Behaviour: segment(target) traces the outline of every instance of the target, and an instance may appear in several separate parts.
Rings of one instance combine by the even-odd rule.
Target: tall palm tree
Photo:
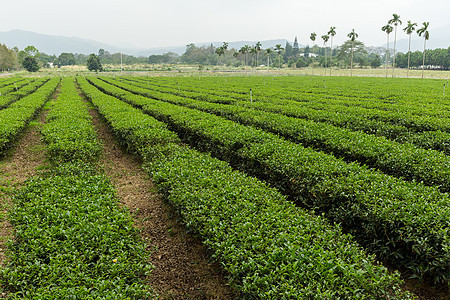
[[[247,62],[246,64],[246,59],[247,45],[244,45],[246,46],[242,46],[239,50],[239,53],[242,54],[242,55],[244,59],[244,66],[246,66]]]
[[[387,34],[387,42],[386,57],[386,61],[385,65],[386,75],[385,77],[387,77],[388,72],[387,68],[389,60],[389,34],[393,31],[393,27],[390,25],[388,24],[382,27],[382,31],[385,31]]]
[[[424,47],[423,56],[422,73],[422,79],[424,76],[424,64],[425,58],[426,42],[429,38],[429,32],[428,30],[429,22],[423,22],[423,27],[419,28],[417,31],[418,35],[421,36],[423,35],[424,37]]]
[[[351,77],[352,75],[353,59],[353,53],[354,43],[356,39],[358,36],[358,35],[353,28],[352,31],[347,35],[350,39],[352,41],[351,52]]]
[[[258,66],[258,55],[261,50],[261,46],[262,46],[261,42],[258,41],[255,46],[256,52],[256,66]]]
[[[312,48],[314,51],[315,42],[317,34],[314,32],[312,34],[311,32],[310,39],[311,39],[313,43],[313,48]],[[311,69],[312,74],[313,76],[313,66]]]
[[[243,54],[244,58],[244,64],[246,67],[247,63],[247,54],[250,50],[250,46],[248,45],[244,45],[244,46],[240,48],[239,52],[242,54]]]
[[[393,14],[393,18],[392,19],[388,21],[388,24],[392,25],[392,23],[395,27],[394,43],[394,47],[393,64],[392,77],[394,77],[395,62],[396,52],[396,40],[397,26],[402,24],[402,21],[400,20],[400,16],[396,14]]]
[[[285,49],[280,45],[282,44],[278,44],[275,46],[275,50],[278,54],[279,58],[279,66],[281,69],[281,52]]]
[[[332,63],[333,47],[332,49],[333,43],[333,38],[336,33],[335,31],[336,27],[332,26],[331,28],[330,26],[330,29],[327,34],[331,37],[330,41],[331,45],[330,64],[330,77],[331,75]]]
[[[269,71],[270,55],[272,53],[272,49],[271,48],[267,48],[266,50],[265,48],[265,55],[267,55],[267,71]]]
[[[219,55],[219,60],[217,61],[217,65],[219,65],[219,63],[221,55],[223,55],[225,51],[226,50],[222,47],[224,46],[222,46],[218,47],[215,51],[215,53]]]
[[[324,42],[325,52],[325,74],[326,76],[327,62],[327,51],[326,44],[328,41],[330,37],[327,33],[326,35],[322,35],[321,38],[322,38]]]
[[[254,56],[257,55],[257,51],[258,53],[256,46],[254,46],[250,48],[250,52],[252,56],[252,61],[251,65],[254,66],[255,66],[254,63]]]
[[[411,39],[411,35],[415,30],[415,26],[417,26],[417,23],[412,23],[409,19],[407,26],[402,30],[405,31],[409,36],[409,41],[408,58],[408,64],[407,75],[407,79],[409,76],[410,62],[410,58],[411,50],[410,52]]]

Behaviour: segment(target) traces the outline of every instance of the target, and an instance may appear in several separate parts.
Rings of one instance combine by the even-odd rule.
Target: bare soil
[[[163,201],[155,191],[155,187],[148,175],[141,167],[141,163],[137,157],[126,152],[114,138],[112,132],[94,109],[90,109],[94,125],[103,144],[103,154],[100,162],[106,174],[112,181],[116,188],[121,201],[133,214],[136,226],[140,229],[142,238],[147,244],[148,250],[151,254],[150,261],[154,268],[151,274],[147,279],[150,287],[163,299],[233,299],[238,297],[228,285],[223,272],[218,263],[211,261],[209,251],[204,247],[199,239],[186,232],[185,228],[177,219],[169,205]]]

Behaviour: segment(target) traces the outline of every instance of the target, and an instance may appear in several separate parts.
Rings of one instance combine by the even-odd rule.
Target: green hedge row
[[[328,108],[333,107],[338,110],[354,107],[356,109],[360,108],[362,113],[366,112],[382,114],[386,112],[404,113],[412,115],[450,118],[450,113],[446,110],[439,109],[449,96],[443,96],[443,85],[447,80],[433,80],[423,81],[411,79],[400,79],[387,82],[383,79],[377,78],[324,78],[290,77],[267,78],[259,77],[215,78],[205,78],[201,81],[190,78],[144,78],[132,79],[124,77],[124,79],[141,81],[151,85],[174,88],[207,94],[222,95],[241,100],[248,100],[248,92],[251,87],[256,101],[293,100],[304,106],[320,109],[333,110]]]
[[[7,253],[8,265],[0,270],[0,280],[1,288],[11,299],[146,299],[151,298],[140,278],[147,275],[151,269],[145,261],[147,256],[145,245],[140,241],[138,233],[132,225],[132,218],[127,210],[119,206],[115,191],[110,181],[106,176],[96,174],[96,170],[82,162],[61,164],[55,168],[32,178],[14,196],[14,206],[10,214],[9,220],[14,227],[14,240],[9,244]]]
[[[33,93],[12,104],[7,108],[0,111],[0,155],[11,143],[49,99],[56,89],[60,81],[60,78],[53,78]]]
[[[2,88],[9,85],[14,85],[15,82],[16,84],[21,81],[26,79],[15,77],[5,77],[0,80],[0,88]]]
[[[47,146],[47,154],[54,163],[53,168],[28,180],[25,186],[18,191],[14,198],[14,207],[9,218],[14,228],[14,239],[10,244],[8,250],[8,264],[0,273],[0,285],[10,298],[45,299],[150,299],[152,295],[143,283],[143,279],[151,272],[151,266],[145,261],[149,258],[145,243],[141,241],[137,230],[133,227],[132,218],[127,210],[119,205],[116,193],[109,179],[104,175],[99,175],[92,156],[98,154],[99,146],[87,107],[78,94],[73,78],[64,78],[60,94],[47,118],[47,122],[42,129]]]
[[[375,265],[372,257],[367,255],[353,242],[351,237],[342,234],[338,226],[329,225],[323,218],[310,215],[287,200],[275,190],[255,179],[233,170],[225,163],[180,145],[178,138],[161,123],[113,97],[105,95],[82,78],[78,78],[81,89],[99,110],[122,141],[137,150],[144,159],[146,168],[152,175],[160,191],[178,210],[187,226],[197,232],[231,276],[233,286],[249,297],[277,299],[286,298],[315,298],[319,299],[354,298],[376,298],[389,297],[403,299],[411,297],[398,290],[398,276],[388,274],[385,268]],[[160,143],[162,135],[169,137],[166,143]],[[144,135],[141,129],[147,125],[149,129]],[[133,114],[133,122],[128,121]],[[150,127],[150,121],[156,124]]]
[[[408,182],[374,171],[354,163],[346,163],[339,159],[281,139],[274,135],[254,128],[241,125],[210,114],[160,101],[137,96],[123,91],[127,95],[123,99],[141,107],[143,111],[166,123],[187,142],[204,151],[209,151],[222,159],[227,160],[253,174],[270,181],[284,192],[293,196],[309,207],[325,213],[331,220],[340,223],[364,245],[384,259],[410,270],[417,276],[431,278],[436,282],[445,282],[450,278],[449,253],[450,198],[448,194],[439,192],[437,188],[425,186],[421,184]]]
[[[2,97],[14,91],[17,91],[24,86],[28,85],[30,83],[29,80],[23,80],[19,81],[13,82],[10,84],[0,88],[1,97]]]
[[[99,142],[96,137],[96,133],[92,124],[92,119],[86,108],[86,103],[84,103],[79,95],[75,85],[74,78],[68,77],[63,79],[63,83],[57,100],[53,105],[51,110],[47,117],[47,123],[43,126],[41,130],[44,140],[47,145],[47,153],[54,162],[67,162],[80,159],[84,160],[88,159],[93,160],[100,154],[101,148]]]
[[[400,144],[381,137],[365,134],[361,132],[355,132],[330,125],[271,113],[262,111],[227,105],[198,101],[173,95],[132,86],[122,83],[114,82],[117,86],[138,94],[143,94],[149,97],[219,115],[238,122],[242,124],[255,126],[283,136],[290,140],[333,154],[351,161],[356,161],[378,169],[388,174],[403,178],[407,180],[422,182],[427,185],[439,187],[442,192],[450,192],[450,157],[437,151],[420,149],[410,144]],[[118,97],[126,97],[121,89],[107,86],[101,81],[95,78],[87,79],[100,88],[104,88]]]
[[[394,122],[386,122],[382,120],[370,119],[365,116],[358,115],[356,100],[352,97],[349,101],[353,101],[340,106],[332,105],[337,100],[334,98],[322,98],[320,102],[314,102],[310,99],[302,99],[302,101],[294,101],[289,98],[285,99],[285,95],[278,88],[272,97],[264,96],[261,98],[253,97],[254,102],[250,104],[248,91],[245,95],[237,94],[231,94],[228,92],[221,92],[220,87],[210,86],[210,95],[203,93],[195,99],[211,102],[227,103],[289,116],[299,118],[312,120],[318,122],[326,123],[356,131],[362,131],[368,133],[386,137],[392,140],[400,142],[408,142],[422,148],[438,150],[450,155],[450,133],[432,129],[422,132],[415,132],[413,128],[409,128]],[[173,86],[167,89],[167,85],[160,85],[159,88],[146,82],[129,79],[125,80],[141,87],[181,96],[186,97],[185,92]],[[376,112],[374,109],[370,114],[377,115],[385,115],[385,110]],[[436,112],[443,110],[435,107]],[[223,100],[216,100],[217,96]],[[379,103],[379,99],[374,102]],[[410,108],[412,104],[406,106]],[[420,109],[424,108],[421,104]],[[433,116],[424,116],[429,118]]]
[[[14,91],[8,94],[4,95],[2,94],[0,98],[0,109],[4,109],[5,108],[12,103],[30,94],[36,90],[49,80],[48,78],[41,78],[43,79],[38,79],[22,87],[16,91]]]

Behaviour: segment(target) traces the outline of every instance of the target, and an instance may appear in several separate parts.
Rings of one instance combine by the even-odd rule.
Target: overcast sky
[[[399,14],[405,26],[407,20],[411,20],[420,24],[425,21],[430,21],[430,36],[434,28],[441,28],[450,24],[450,0],[378,0],[374,1],[358,0],[226,0],[160,0],[79,0],[75,1],[57,0],[1,0],[0,32],[18,29],[53,35],[74,36],[95,40],[123,47],[137,47],[144,48],[185,45],[191,43],[219,41],[252,41],[284,38],[290,40],[297,36],[300,44],[312,43],[309,38],[311,32],[316,32],[319,38],[329,30],[329,26],[336,26],[335,46],[347,39],[347,34],[354,28],[359,35],[359,39],[369,46],[384,44],[386,35],[380,30],[395,13]],[[399,38],[405,33],[398,31]]]

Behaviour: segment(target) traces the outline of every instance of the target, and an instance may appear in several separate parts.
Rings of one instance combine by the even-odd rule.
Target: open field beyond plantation
[[[401,69],[384,79],[385,70],[352,70],[331,70],[333,76],[326,76],[324,68],[278,71],[207,68],[201,71],[178,66],[170,69],[162,66],[153,70],[95,73],[79,68],[38,71],[33,78],[22,72],[0,77],[0,291],[3,297],[39,299],[87,298],[106,299],[241,299],[448,299],[450,272],[450,94],[447,72],[427,71],[423,80],[421,70],[411,70],[408,79]]]

